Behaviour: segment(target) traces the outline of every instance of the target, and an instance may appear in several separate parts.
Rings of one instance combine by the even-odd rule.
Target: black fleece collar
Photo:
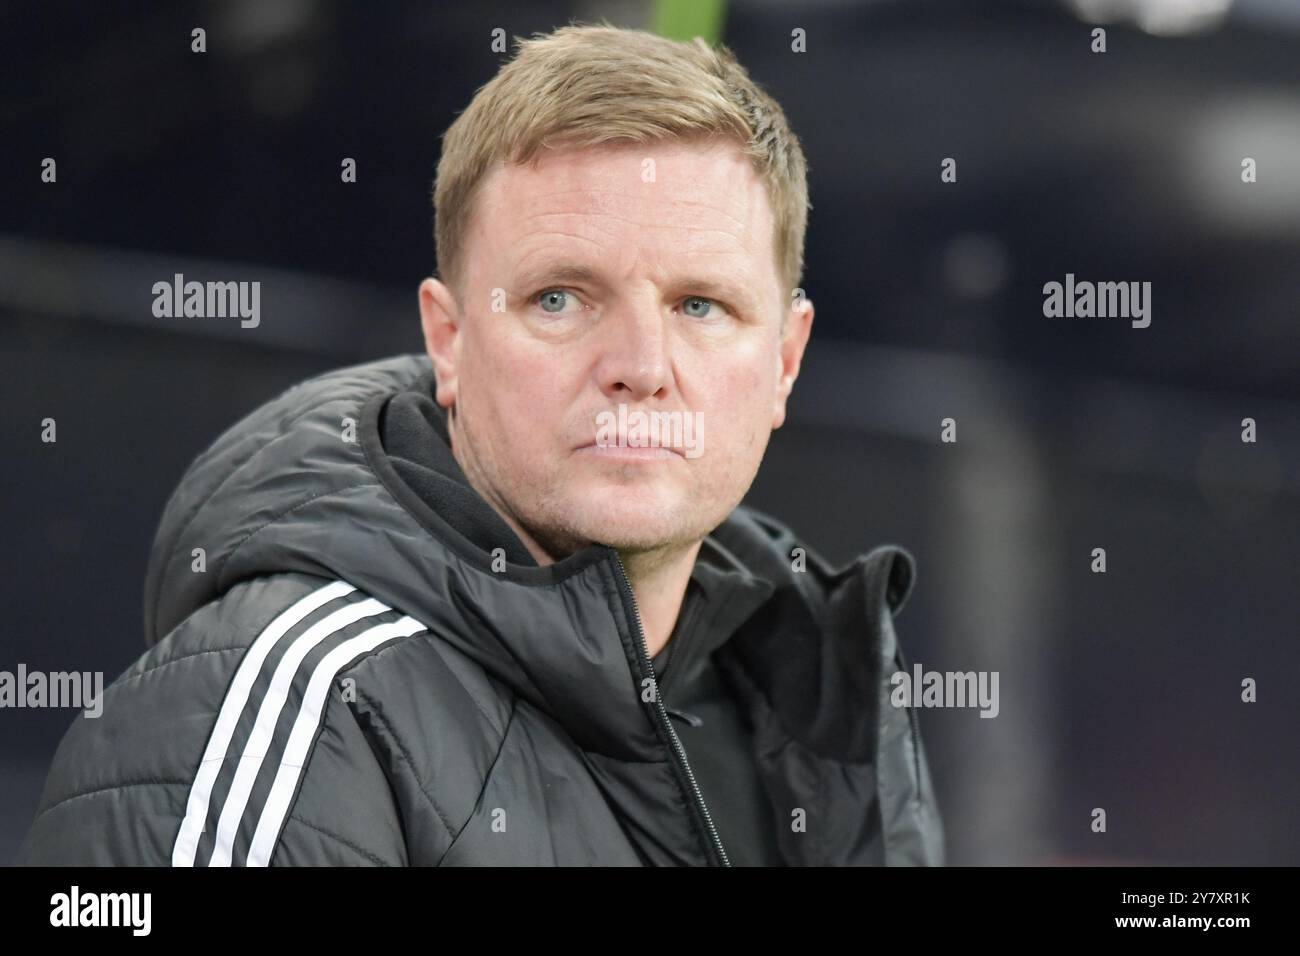
[[[494,509],[473,489],[451,450],[445,410],[432,398],[433,377],[430,371],[409,389],[398,392],[386,404],[380,416],[379,426],[383,447],[397,474],[432,509],[466,538],[489,554],[501,547],[508,562],[515,565],[536,566],[536,562],[518,537]]]

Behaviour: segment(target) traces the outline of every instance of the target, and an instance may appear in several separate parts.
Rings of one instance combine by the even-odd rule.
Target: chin
[[[588,516],[594,519],[608,518],[612,515],[622,514],[652,516],[657,513],[670,512],[681,512],[696,505],[691,490],[680,482],[646,477],[626,482],[597,477],[569,485],[570,513],[576,517]]]
[[[671,544],[691,543],[705,536],[718,522],[710,524],[701,521],[700,515],[679,504],[655,504],[639,505],[626,502],[614,502],[607,508],[584,508],[569,526],[577,537],[624,551],[648,551]]]

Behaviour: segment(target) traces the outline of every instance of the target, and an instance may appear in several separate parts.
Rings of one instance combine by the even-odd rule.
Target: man
[[[898,548],[879,548],[844,569],[833,569],[777,522],[741,506],[798,373],[814,310],[799,293],[807,199],[804,157],[779,108],[725,51],[607,27],[571,27],[526,42],[446,133],[435,192],[439,279],[425,279],[418,295],[426,352],[335,372],[296,386],[237,425],[195,462],[165,510],[145,585],[148,652],[106,691],[102,719],[77,721],[58,751],[23,861],[199,865],[406,864],[877,864],[942,862],[942,833],[914,714],[889,706],[889,674],[904,664],[891,624],[911,585],[911,560]]]

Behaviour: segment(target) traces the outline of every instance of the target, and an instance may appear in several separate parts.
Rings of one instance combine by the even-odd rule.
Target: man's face
[[[556,559],[594,542],[637,553],[691,545],[719,525],[748,492],[772,430],[780,425],[812,321],[812,305],[783,288],[775,260],[773,215],[762,181],[735,143],[716,141],[552,150],[533,166],[497,165],[481,183],[463,254],[461,303],[436,279],[421,284],[421,305],[426,342],[438,375],[437,401],[454,406],[453,450],[475,489]]]

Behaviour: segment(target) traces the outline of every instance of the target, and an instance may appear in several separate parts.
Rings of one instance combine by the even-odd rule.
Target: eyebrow
[[[744,285],[738,286],[726,281],[719,281],[704,277],[686,276],[681,279],[679,284],[683,287],[691,289],[706,297],[732,302],[739,306],[750,308],[755,304]]]
[[[531,286],[547,282],[581,282],[594,283],[598,281],[597,273],[587,267],[574,264],[561,264],[553,266],[545,266],[529,270],[523,275],[522,280]]]

